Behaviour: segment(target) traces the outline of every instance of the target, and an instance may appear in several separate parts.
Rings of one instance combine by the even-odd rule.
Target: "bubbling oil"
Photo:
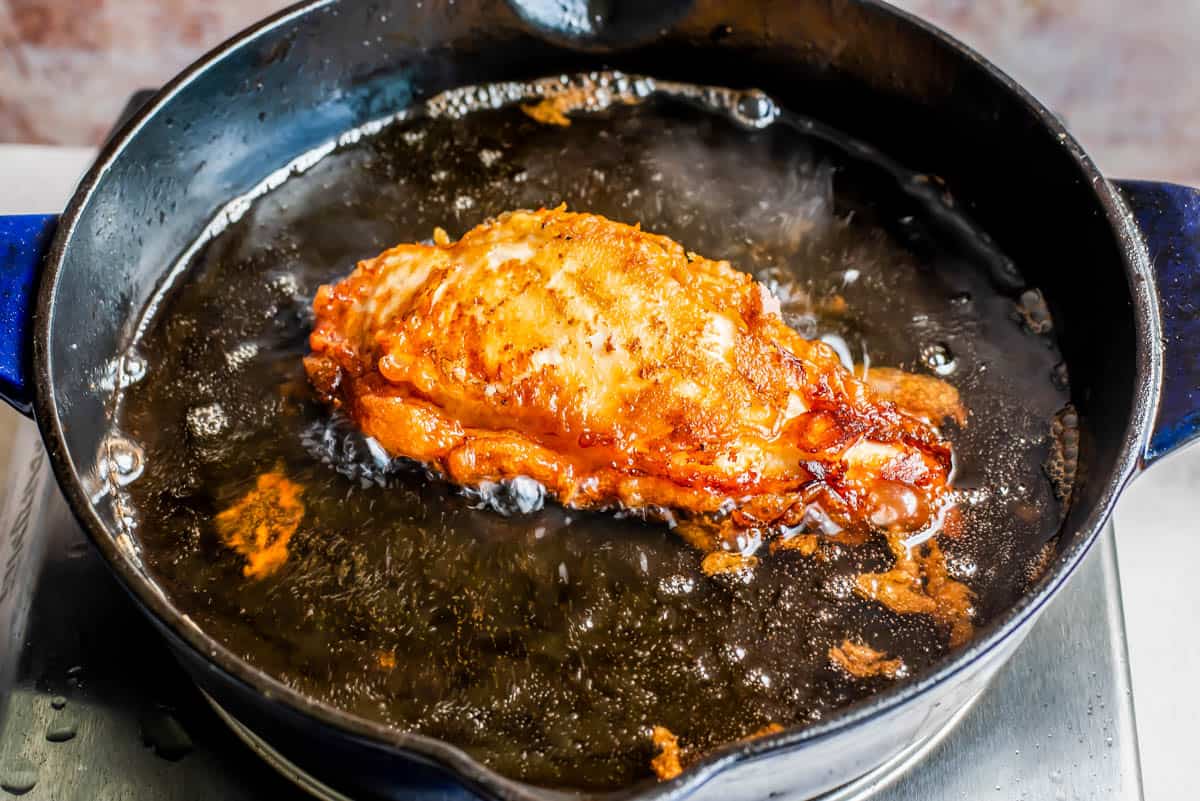
[[[1012,264],[952,207],[937,179],[905,171],[869,148],[777,106],[764,95],[605,74],[463,89],[344,137],[222,215],[176,269],[177,280],[148,310],[138,343],[139,380],[121,383],[118,428],[143,454],[140,474],[120,488],[137,519],[143,558],[179,608],[234,651],[296,689],[369,719],[443,738],[508,776],[547,786],[612,789],[650,777],[650,726],[666,725],[692,754],[702,753],[774,723],[790,726],[816,722],[894,683],[887,678],[853,679],[829,663],[828,650],[849,637],[903,660],[910,681],[947,654],[946,636],[924,616],[898,615],[853,594],[854,575],[886,569],[892,561],[883,538],[855,547],[829,546],[822,560],[786,551],[764,557],[752,575],[704,576],[698,555],[665,525],[627,516],[564,509],[523,484],[464,492],[387,453],[315,401],[302,368],[315,290],[394,243],[427,240],[436,225],[456,236],[502,210],[558,205],[634,223],[755,275],[781,299],[784,319],[807,337],[824,337],[848,360],[935,374],[956,385],[971,416],[966,426],[946,425],[956,453],[955,485],[962,491],[963,533],[941,539],[951,574],[976,592],[976,624],[985,625],[1019,598],[1057,530],[1062,506],[1043,467],[1053,448],[1051,429],[1069,398],[1048,318],[1033,331],[1021,310],[1030,290]],[[302,487],[305,513],[283,566],[263,579],[246,578],[241,557],[221,544],[212,520],[274,469]],[[566,88],[581,102],[568,127],[538,124],[518,107]]]

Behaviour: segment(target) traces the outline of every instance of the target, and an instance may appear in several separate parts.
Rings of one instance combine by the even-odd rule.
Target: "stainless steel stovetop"
[[[191,684],[78,527],[54,485],[34,425],[0,409],[0,473],[8,484],[0,497],[0,577],[13,565],[0,594],[0,614],[13,616],[16,642],[0,645],[0,706],[9,672],[16,669],[0,739],[0,798],[21,794],[24,801],[97,801],[111,799],[170,801],[306,798],[306,794],[269,764],[270,745],[243,742]],[[914,744],[905,758],[832,794],[826,799],[888,801],[972,800],[1089,801],[1142,799],[1141,781],[1113,535],[1110,526],[1071,583],[1047,609],[1012,661],[952,729],[930,743]]]

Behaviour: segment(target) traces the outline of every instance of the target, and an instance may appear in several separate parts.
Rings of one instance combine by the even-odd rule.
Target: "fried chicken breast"
[[[462,486],[526,475],[538,480],[565,505],[578,508],[627,507],[683,519],[720,521],[688,537],[706,551],[726,547],[746,531],[787,536],[815,520],[826,526],[915,531],[927,525],[944,500],[952,453],[924,408],[908,413],[844,367],[831,347],[802,337],[780,319],[778,301],[761,285],[726,262],[705,259],[670,239],[594,215],[560,209],[510,212],[482,224],[452,244],[439,229],[433,245],[402,244],[360,264],[346,280],[319,289],[306,369],[320,397],[343,410],[390,454],[421,461]],[[890,384],[913,388],[890,374]]]

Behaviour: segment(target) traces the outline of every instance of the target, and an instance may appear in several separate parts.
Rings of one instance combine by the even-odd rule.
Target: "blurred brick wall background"
[[[284,0],[0,0],[0,142],[97,144],[134,89],[158,86],[214,45],[257,20],[289,4]]]
[[[1200,182],[1200,0],[900,0],[899,4],[950,29],[1014,75],[1061,115],[1110,174]],[[96,143],[132,90],[158,85],[203,52],[246,25],[287,5],[281,0],[0,0],[0,142]]]

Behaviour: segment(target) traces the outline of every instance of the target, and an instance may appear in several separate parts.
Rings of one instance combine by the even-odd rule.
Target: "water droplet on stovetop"
[[[62,719],[51,723],[46,732],[46,737],[47,741],[58,743],[69,741],[75,737],[78,731],[78,722],[72,718],[65,717]]]
[[[62,696],[54,696],[50,702],[53,709],[57,710],[61,710],[65,708],[67,704],[67,699]]]
[[[179,761],[193,749],[193,743],[190,737],[170,711],[161,707],[156,707],[143,715],[140,721],[141,735],[143,744],[153,749],[157,755],[169,761]]]
[[[35,787],[39,778],[37,766],[26,758],[15,758],[4,763],[0,768],[0,788],[13,795],[23,795]]]

